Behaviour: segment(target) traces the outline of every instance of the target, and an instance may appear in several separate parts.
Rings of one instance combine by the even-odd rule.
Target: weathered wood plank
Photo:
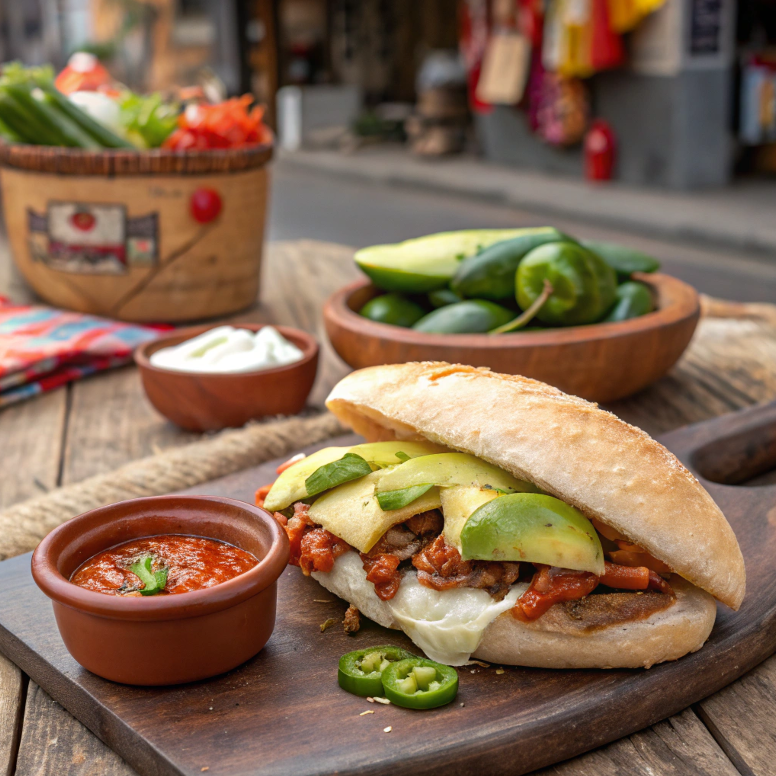
[[[16,771],[16,776],[113,776],[134,776],[135,771],[34,683],[30,680],[28,692]]]
[[[30,497],[38,495],[57,486],[67,407],[67,388],[61,388],[32,400],[8,407],[0,413],[0,464],[4,472],[0,477],[0,509]]]
[[[159,415],[145,398],[137,370],[133,367],[127,367],[91,377],[72,385],[72,395],[62,471],[61,485],[76,482],[93,475],[111,471],[128,462],[154,453],[169,447],[193,441],[198,436],[177,428]]]
[[[698,713],[726,754],[742,773],[754,776],[769,776],[776,771],[776,698],[776,657],[772,657],[734,683],[698,704]]]
[[[22,725],[22,717],[24,701],[24,695],[27,679],[17,667],[0,654],[0,776],[11,776],[14,772]]]
[[[309,400],[311,406],[321,406],[331,389],[350,369],[338,357],[329,343],[323,325],[321,312],[324,301],[335,291],[358,277],[359,273],[353,262],[353,249],[341,245],[305,240],[295,242],[279,243],[272,246],[265,271],[265,287],[260,308],[271,321],[304,329],[316,336],[321,347],[318,377]]]
[[[540,772],[536,776],[627,776],[739,776],[739,773],[692,710],[689,709],[652,727],[576,758]]]

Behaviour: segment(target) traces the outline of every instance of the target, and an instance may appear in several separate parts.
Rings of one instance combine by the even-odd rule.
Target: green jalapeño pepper
[[[364,697],[380,696],[384,694],[382,679],[382,672],[397,661],[401,661],[413,657],[410,653],[399,647],[388,645],[368,648],[347,653],[340,658],[338,672],[338,682],[341,688],[353,694]]]
[[[427,314],[413,325],[413,329],[427,333],[453,334],[458,333],[483,333],[503,325],[512,319],[513,313],[506,308],[496,303],[485,300],[476,299],[463,301],[441,307]]]
[[[607,242],[592,240],[583,240],[582,244],[601,258],[615,270],[620,282],[628,280],[634,272],[652,273],[657,271],[660,267],[660,263],[654,258],[638,250]]]
[[[603,321],[608,322],[616,322],[623,321],[638,317],[654,310],[654,305],[651,291],[646,284],[635,281],[628,281],[618,286],[615,304]]]
[[[373,298],[362,307],[359,314],[373,321],[404,327],[410,327],[425,315],[425,310],[418,304],[398,293],[390,293]]]
[[[463,301],[463,298],[449,288],[444,288],[429,292],[428,296],[428,300],[431,306],[436,309]]]
[[[458,675],[454,668],[423,658],[413,657],[390,664],[383,672],[382,679],[384,694],[393,704],[412,709],[426,709],[435,708],[452,702],[456,696],[458,688]]]
[[[518,303],[523,310],[528,310],[546,291],[548,282],[552,291],[535,314],[538,320],[546,324],[573,326],[596,322],[610,309],[615,300],[617,283],[615,271],[594,253],[574,243],[557,242],[543,245],[531,251],[522,261],[517,271],[516,286],[516,295]]]
[[[515,293],[515,273],[523,257],[538,246],[548,243],[571,239],[552,227],[527,228],[511,239],[491,245],[478,254],[464,259],[461,263],[451,283],[452,290],[462,296],[470,298],[478,298],[498,301],[513,297]]]

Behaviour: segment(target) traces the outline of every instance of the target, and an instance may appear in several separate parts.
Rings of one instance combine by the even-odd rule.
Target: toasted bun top
[[[736,610],[745,594],[745,570],[742,554],[730,525],[708,493],[676,457],[645,433],[592,404],[535,380],[494,373],[484,368],[428,362],[374,367],[353,372],[333,388],[326,405],[339,418],[370,441],[401,439],[425,439],[474,455],[534,484],[611,527],[667,564],[675,572]]]

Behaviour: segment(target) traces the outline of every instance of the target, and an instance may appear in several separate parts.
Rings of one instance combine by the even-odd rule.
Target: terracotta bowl
[[[319,349],[315,338],[301,330],[280,326],[274,327],[304,353],[304,358],[296,363],[268,369],[235,374],[219,374],[178,371],[152,366],[149,359],[152,354],[161,348],[173,346],[222,324],[216,324],[178,329],[137,349],[135,358],[146,394],[152,405],[169,420],[185,429],[199,432],[218,430],[229,427],[241,427],[248,421],[268,416],[297,414],[303,409],[314,382],[317,370]],[[257,331],[266,324],[231,324],[236,327]]]
[[[289,560],[287,535],[268,512],[237,500],[201,496],[164,496],[130,500],[89,511],[59,526],[42,541],[32,556],[32,574],[37,584],[52,601],[59,631],[70,654],[86,669],[108,680],[135,685],[170,685],[204,679],[231,670],[261,651],[274,629],[278,578]],[[225,541],[254,554],[261,562],[244,574],[210,588],[168,596],[144,597],[119,597],[87,590],[68,582],[73,572],[92,555],[126,541],[161,534],[188,534]]]
[[[356,313],[366,302],[381,292],[367,281],[358,281],[339,290],[327,300],[323,312],[327,333],[335,350],[346,363],[355,368],[413,361],[442,361],[488,367],[498,372],[534,378],[591,401],[608,402],[631,395],[662,377],[679,358],[689,343],[700,316],[699,297],[694,288],[671,276],[652,274],[635,276],[651,287],[656,300],[656,311],[630,321],[499,335],[475,334],[429,334],[368,320]]]

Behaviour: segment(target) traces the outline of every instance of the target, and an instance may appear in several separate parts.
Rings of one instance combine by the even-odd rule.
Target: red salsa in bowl
[[[209,588],[239,576],[257,565],[259,561],[250,553],[223,541],[195,536],[169,534],[132,540],[97,553],[78,567],[69,579],[72,583],[89,590],[110,595],[129,596],[170,595]]]

